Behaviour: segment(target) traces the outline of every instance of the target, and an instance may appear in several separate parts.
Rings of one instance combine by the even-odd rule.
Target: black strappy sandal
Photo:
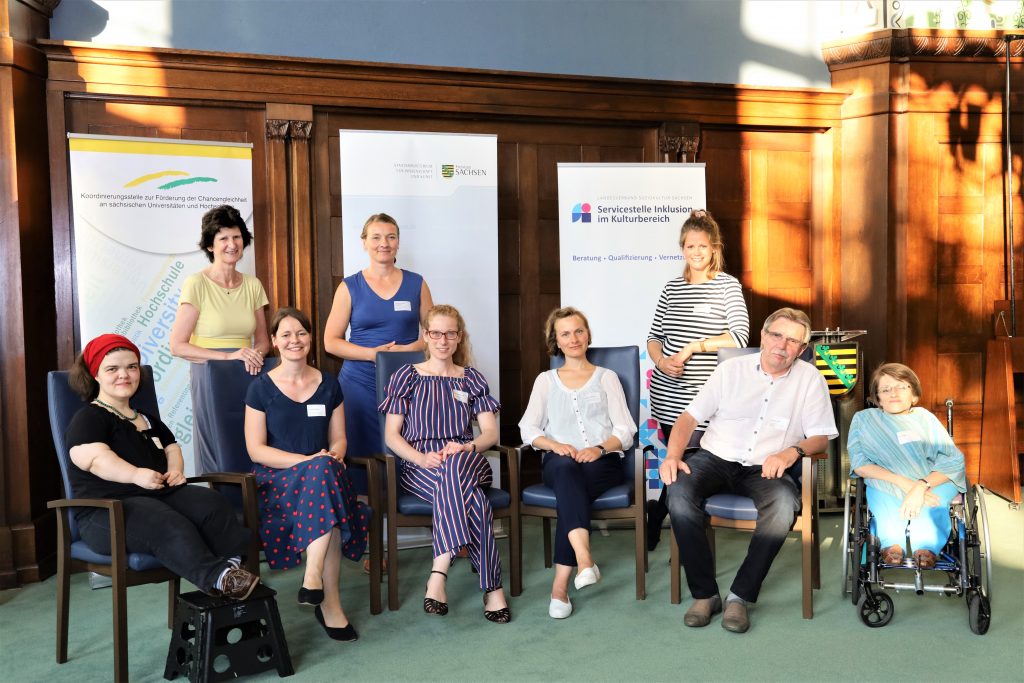
[[[492,611],[486,610],[486,595],[501,589],[501,585],[500,587],[485,592],[483,596],[484,606],[485,604],[484,614],[485,618],[493,623],[506,624],[511,621],[511,616],[510,609],[508,606]]]
[[[425,613],[433,615],[443,616],[448,613],[448,606],[447,602],[442,602],[428,597],[424,597],[423,604],[423,608]],[[435,570],[431,570],[431,574],[439,574],[443,576],[447,579],[447,573]]]

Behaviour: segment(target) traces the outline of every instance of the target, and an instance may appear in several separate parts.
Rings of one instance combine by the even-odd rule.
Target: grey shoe
[[[720,596],[716,595],[712,597],[704,599],[695,599],[693,603],[684,616],[684,624],[689,627],[703,627],[709,624],[712,616],[722,611],[722,602]]]
[[[750,625],[748,614],[747,605],[741,601],[733,600],[726,603],[722,621],[722,627],[730,632],[739,633],[744,633],[749,629]]]

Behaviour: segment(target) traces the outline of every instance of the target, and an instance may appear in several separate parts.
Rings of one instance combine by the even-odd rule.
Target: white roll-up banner
[[[641,353],[641,416],[638,436],[641,446],[654,445],[658,454],[645,462],[649,496],[654,497],[661,486],[656,468],[666,449],[649,409],[649,383],[653,367],[647,355],[646,341],[661,290],[666,282],[681,275],[683,264],[678,240],[681,227],[692,211],[706,206],[705,164],[558,164],[561,305],[577,307],[587,315],[596,346],[638,345]]]
[[[169,335],[175,316],[183,278],[210,265],[198,246],[202,216],[208,209],[227,203],[238,209],[252,232],[252,145],[243,144],[68,134],[73,223],[75,283],[81,344],[103,333],[119,333],[129,338],[140,348],[143,363],[153,366],[161,417],[181,444],[187,475],[195,472],[192,450],[192,410],[189,386],[189,362],[170,356]],[[238,267],[243,272],[254,274],[253,250],[250,245]]]

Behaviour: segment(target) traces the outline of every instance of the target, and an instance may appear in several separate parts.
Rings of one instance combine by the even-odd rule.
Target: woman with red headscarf
[[[87,403],[74,416],[65,433],[71,462],[68,475],[77,498],[120,498],[123,508],[127,552],[147,553],[156,557],[163,565],[207,593],[243,600],[249,596],[260,578],[240,567],[252,533],[238,522],[231,503],[211,489],[186,485],[181,451],[172,433],[158,418],[133,409],[129,403],[140,384],[140,355],[137,346],[121,335],[104,334],[89,342],[75,361],[69,375],[69,384]],[[95,553],[111,554],[108,511],[96,508],[77,508],[75,512],[82,539]]]

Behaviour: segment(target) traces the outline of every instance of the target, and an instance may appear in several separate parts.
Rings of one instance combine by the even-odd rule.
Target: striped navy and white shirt
[[[735,277],[721,272],[712,280],[698,284],[691,284],[681,277],[669,281],[662,290],[647,341],[659,341],[665,355],[676,354],[690,342],[729,333],[737,347],[745,347],[749,339],[749,317],[739,281]],[[670,377],[655,367],[651,378],[650,395],[652,416],[661,423],[673,424],[681,412],[685,410],[717,366],[717,351],[694,354],[687,363],[682,377]]]

